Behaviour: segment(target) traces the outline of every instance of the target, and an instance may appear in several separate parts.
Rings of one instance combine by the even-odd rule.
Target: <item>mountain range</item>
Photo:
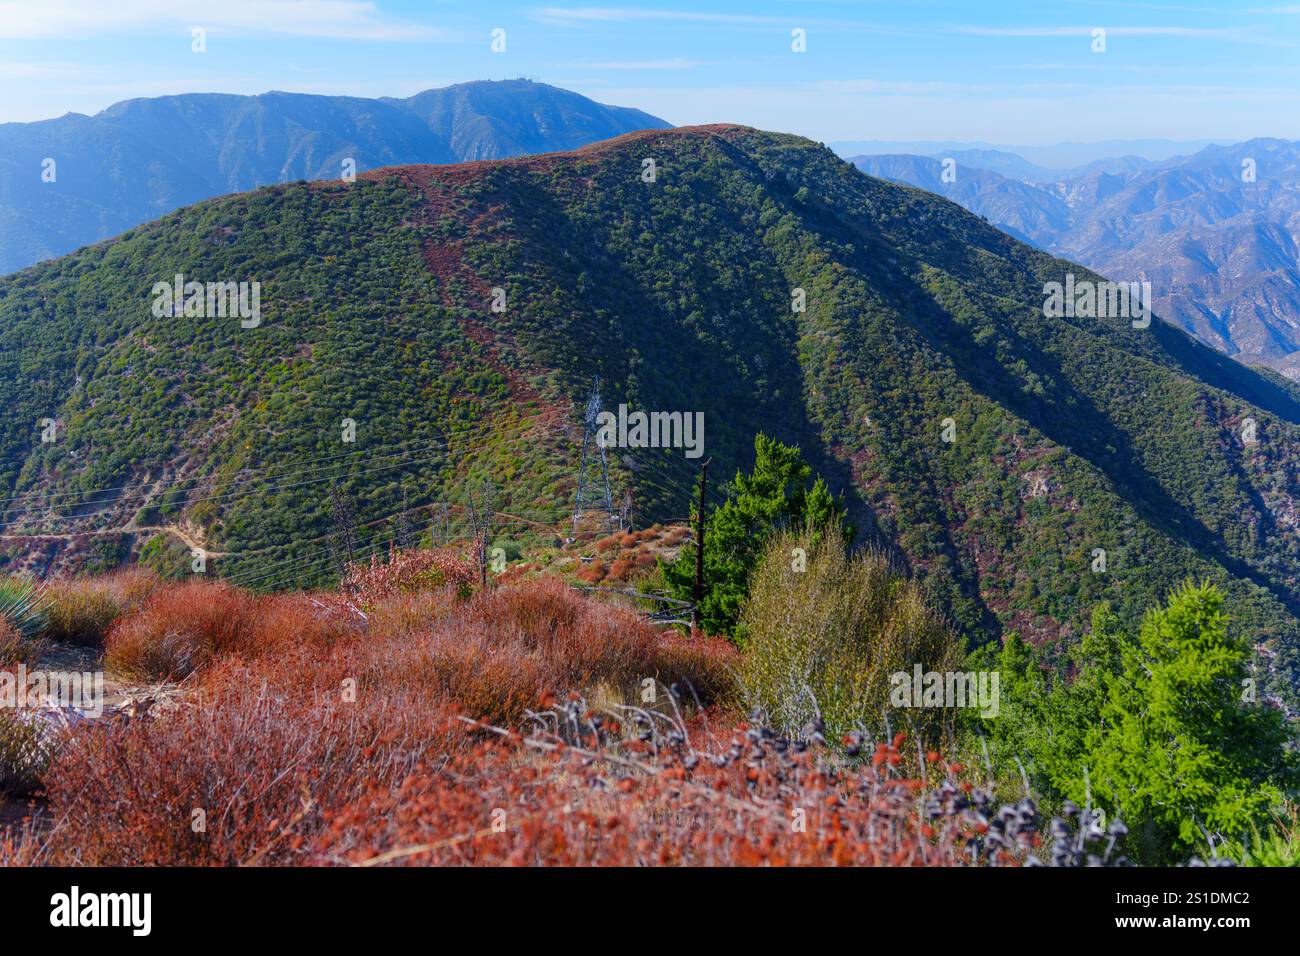
[[[955,153],[953,172],[944,176],[944,157],[894,154],[856,157],[853,161],[863,171],[943,195],[1027,242],[1086,265],[1117,281],[1150,281],[1156,312],[1241,362],[1271,366],[1292,377],[1300,377],[1300,143],[1276,139],[1257,139],[1229,146],[1210,145],[1190,156],[1153,161],[1132,157],[1099,161],[1044,182],[1035,172],[982,153]],[[980,168],[981,161],[1000,169]]]
[[[1066,142],[1043,146],[993,144],[985,142],[931,141],[895,141],[873,140],[832,142],[828,145],[843,157],[850,158],[861,155],[907,154],[934,157],[956,157],[969,164],[1019,178],[1046,182],[1081,174],[1097,164],[1121,162],[1128,165],[1154,163],[1192,154],[1216,142],[1209,140],[1177,141],[1162,139],[1120,139],[1089,142]]]
[[[863,541],[886,550],[921,580],[972,644],[1014,631],[1044,645],[1078,635],[1101,600],[1132,621],[1187,576],[1220,582],[1229,595],[1233,626],[1258,644],[1274,692],[1295,693],[1300,633],[1300,385],[1233,361],[1172,325],[1046,314],[1044,284],[1101,277],[1020,241],[942,197],[868,176],[827,149],[799,137],[725,125],[632,133],[566,153],[438,166],[406,165],[370,170],[356,179],[281,184],[193,204],[106,241],[0,279],[0,543],[13,569],[21,557],[45,571],[120,560],[158,546],[159,529],[175,529],[206,551],[210,572],[256,587],[306,586],[329,579],[328,540],[342,510],[354,514],[359,548],[382,546],[408,518],[423,524],[440,504],[494,508],[503,521],[555,536],[572,508],[583,437],[581,410],[597,377],[607,407],[702,413],[711,474],[726,478],[750,464],[757,431],[797,445],[848,504]],[[683,515],[698,472],[678,449],[611,449],[613,491],[641,524]],[[176,283],[258,283],[255,321],[206,307],[159,308],[160,290]],[[1070,205],[1045,199],[1044,222]]]
[[[192,94],[122,101],[93,116],[73,114],[41,122],[0,124],[0,274],[109,237],[200,199],[300,179],[341,178],[350,159],[356,172],[396,163],[448,163],[569,149],[634,130],[669,126],[666,122],[637,110],[599,104],[576,93],[525,80],[472,82],[426,91],[401,100],[272,92],[256,96]]]

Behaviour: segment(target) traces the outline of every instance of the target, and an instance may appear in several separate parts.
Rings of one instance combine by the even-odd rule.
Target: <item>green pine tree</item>
[[[1206,836],[1237,837],[1267,818],[1268,810],[1280,802],[1284,787],[1295,786],[1295,768],[1283,712],[1250,695],[1249,646],[1228,634],[1222,594],[1214,586],[1186,584],[1173,593],[1165,606],[1146,615],[1137,641],[1118,648],[1107,642],[1104,653],[1119,656],[1118,674],[1087,685],[1090,695],[1105,686],[1099,721],[1086,735],[1094,801],[1099,797],[1132,827],[1142,857],[1149,862],[1181,857],[1198,846],[1204,849]]]
[[[813,473],[797,446],[787,446],[761,433],[755,439],[756,464],[748,475],[738,472],[727,501],[708,517],[703,562],[704,598],[699,607],[701,626],[708,633],[735,635],[751,574],[773,533],[788,528],[823,528],[836,521],[849,539],[853,529],[845,522],[843,501],[835,499],[820,476],[809,486]],[[687,543],[676,560],[661,566],[664,578],[674,596],[689,600],[694,590],[695,544]]]

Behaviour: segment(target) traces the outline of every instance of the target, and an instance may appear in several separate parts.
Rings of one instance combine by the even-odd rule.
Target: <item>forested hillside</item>
[[[451,166],[391,167],[345,182],[284,185],[197,204],[103,244],[0,280],[0,487],[9,555],[42,555],[43,566],[121,560],[173,525],[209,549],[213,570],[257,585],[296,586],[326,580],[334,482],[352,498],[364,545],[385,542],[403,510],[427,525],[434,501],[464,506],[490,482],[496,508],[554,534],[571,505],[582,433],[578,411],[597,375],[608,406],[704,412],[711,474],[726,477],[748,462],[758,430],[797,445],[846,499],[861,537],[885,543],[934,591],[972,645],[1012,628],[1035,642],[1078,635],[1097,601],[1109,600],[1127,617],[1158,603],[1172,584],[1190,574],[1222,583],[1237,626],[1261,644],[1280,687],[1294,688],[1300,605],[1296,489],[1300,391],[1279,377],[1246,369],[1158,320],[1142,330],[1125,319],[1045,318],[1043,283],[1099,277],[1024,245],[942,198],[868,177],[821,146],[797,137],[720,125],[632,134],[571,153]],[[687,510],[694,468],[678,451],[614,452],[614,494],[631,492],[638,521],[680,517]],[[238,318],[154,316],[152,288],[178,274],[195,281],[260,282],[260,324],[245,329]],[[56,441],[40,442],[45,418],[57,419]],[[342,442],[344,418],[355,422],[356,444]]]

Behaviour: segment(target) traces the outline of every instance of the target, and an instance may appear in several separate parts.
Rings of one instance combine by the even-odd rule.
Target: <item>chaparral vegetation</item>
[[[91,865],[987,865],[1117,865],[1182,861],[1293,864],[1295,777],[1287,722],[1278,706],[1238,699],[1247,650],[1226,634],[1223,598],[1213,586],[1180,588],[1131,635],[1101,606],[1074,670],[1054,678],[1029,645],[1013,637],[994,662],[1008,678],[998,717],[948,708],[919,711],[890,704],[889,676],[921,664],[930,669],[987,666],[988,649],[971,654],[917,583],[879,553],[851,549],[837,526],[800,523],[776,529],[757,557],[741,602],[742,637],[730,639],[654,625],[638,610],[553,573],[493,576],[482,586],[467,555],[454,549],[402,551],[350,567],[337,589],[261,595],[215,580],[170,581],[140,570],[34,588],[11,582],[3,609],[5,667],[61,647],[80,647],[109,671],[113,699],[100,720],[36,706],[0,715],[0,783],[6,799],[0,860],[8,864]]]

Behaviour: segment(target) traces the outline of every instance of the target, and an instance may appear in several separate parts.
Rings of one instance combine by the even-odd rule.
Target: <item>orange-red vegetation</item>
[[[388,562],[381,562],[377,555],[367,564],[359,564],[352,567],[342,581],[342,590],[364,605],[369,605],[397,593],[409,593],[448,586],[463,596],[468,595],[478,577],[473,566],[458,555],[446,550],[412,550],[396,552]]]
[[[329,817],[311,849],[312,862],[369,865],[844,865],[908,865],[1019,864],[1036,841],[1036,811],[1028,801],[1001,810],[990,825],[986,796],[967,797],[952,777],[926,781],[900,777],[892,770],[848,765],[814,746],[802,747],[759,728],[739,729],[731,739],[692,735],[683,725],[666,724],[658,731],[637,723],[633,737],[619,737],[606,720],[577,711],[586,704],[579,700],[553,710],[556,733],[498,737],[455,753],[445,765],[419,768],[395,790],[375,785],[360,799]],[[897,748],[881,743],[890,757]]]
[[[631,612],[581,595],[555,578],[543,578],[457,598],[451,585],[424,592],[393,591],[363,612],[345,595],[256,596],[227,585],[203,582],[159,586],[142,606],[119,621],[108,641],[108,659],[136,674],[186,676],[178,707],[143,717],[105,718],[70,730],[43,781],[48,810],[34,831],[14,831],[0,846],[0,862],[42,862],[77,865],[296,863],[321,859],[313,845],[327,822],[379,789],[389,791],[477,746],[483,733],[466,729],[455,713],[523,728],[554,695],[585,689],[615,709],[628,700],[642,704],[648,686],[662,713],[679,713],[730,696],[736,650],[724,642],[692,639],[650,627]]]

